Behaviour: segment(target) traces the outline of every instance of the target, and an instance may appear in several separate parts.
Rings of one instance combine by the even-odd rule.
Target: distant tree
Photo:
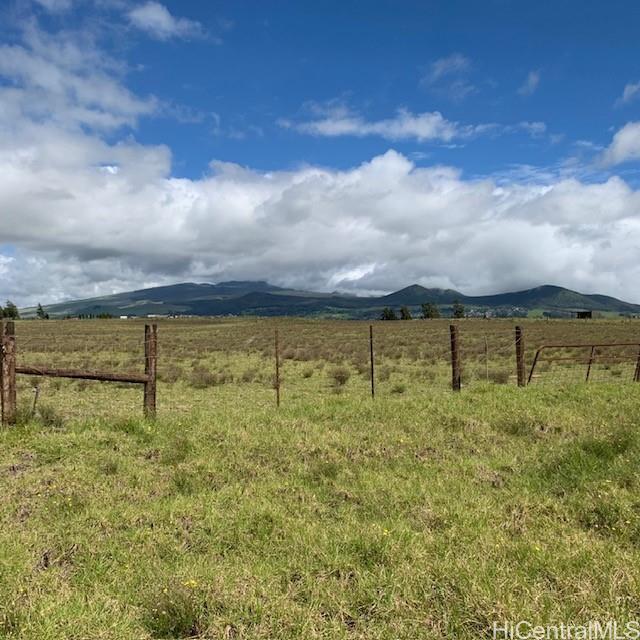
[[[452,314],[454,318],[464,318],[465,316],[465,307],[460,302],[456,300],[453,304],[452,309]]]
[[[395,312],[392,308],[386,307],[382,310],[382,311],[380,319],[383,320],[397,320],[398,318]]]
[[[41,320],[45,320],[49,319],[49,314],[45,312],[45,311],[40,303],[38,303],[36,313],[37,318]]]
[[[403,320],[412,320],[412,316],[410,311],[408,307],[406,305],[401,307],[400,312],[400,319]]]
[[[3,312],[3,317],[9,319],[19,319],[19,312],[17,307],[14,303],[7,299]]]
[[[429,302],[421,304],[422,314],[422,319],[433,319],[440,318],[440,312],[437,306],[434,303]]]

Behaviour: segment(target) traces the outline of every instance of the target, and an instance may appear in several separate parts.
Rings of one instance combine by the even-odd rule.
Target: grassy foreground
[[[493,621],[576,622],[614,618],[622,621],[640,617],[640,479],[637,462],[640,449],[640,386],[623,384],[536,389],[478,385],[458,395],[436,390],[431,397],[388,397],[373,401],[326,396],[313,403],[291,400],[278,411],[221,389],[216,408],[151,424],[140,420],[71,422],[54,427],[33,422],[0,433],[0,637],[48,640],[91,638],[422,638],[490,636]]]

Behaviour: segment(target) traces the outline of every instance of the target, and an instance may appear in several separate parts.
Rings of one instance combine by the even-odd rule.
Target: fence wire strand
[[[452,388],[450,320],[375,322],[331,320],[222,318],[159,320],[158,349],[158,408],[160,415],[210,411],[246,393],[255,404],[276,405],[274,331],[279,331],[280,391],[282,403],[297,401],[321,401],[340,395],[364,398],[371,395],[371,370],[369,326],[373,326],[375,396],[427,395],[435,390]],[[524,324],[524,373],[528,379],[537,350],[545,344],[584,344],[582,348],[549,348],[540,353],[530,383],[536,385],[590,384],[632,382],[639,368],[640,331],[629,321],[565,321],[527,320]],[[132,374],[145,373],[144,321],[135,320],[17,321],[16,325],[17,363],[19,367],[50,367]],[[142,414],[142,385],[19,375],[17,383],[22,412],[78,418],[127,417]],[[482,385],[516,385],[518,380],[515,331],[518,320],[466,319],[457,321],[462,389]],[[594,348],[593,353],[588,345],[604,342],[634,342],[632,346]]]

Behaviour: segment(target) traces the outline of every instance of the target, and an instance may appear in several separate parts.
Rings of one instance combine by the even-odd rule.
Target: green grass
[[[274,409],[271,391],[251,381],[245,394],[229,383],[202,392],[173,384],[179,394],[210,393],[215,400],[179,414],[163,413],[155,425],[136,419],[55,419],[55,412],[0,433],[0,637],[48,640],[67,638],[341,638],[392,639],[488,637],[493,621],[528,619],[537,622],[638,618],[640,614],[640,514],[638,458],[640,451],[640,388],[630,384],[527,388],[479,383],[455,395],[443,389],[391,391],[372,401],[363,393],[287,394],[279,412]],[[332,369],[310,376],[329,386]]]

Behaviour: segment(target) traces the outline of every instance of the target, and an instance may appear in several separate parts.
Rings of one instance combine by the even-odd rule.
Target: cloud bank
[[[157,111],[157,101],[131,93],[124,84],[125,69],[90,44],[73,37],[52,38],[34,28],[25,32],[23,43],[0,48],[0,226],[0,299],[9,297],[24,306],[184,280],[267,279],[277,284],[326,290],[387,291],[412,283],[457,288],[471,294],[522,288],[548,282],[640,300],[640,194],[616,175],[595,184],[549,175],[539,180],[497,177],[471,180],[454,167],[438,166],[418,167],[404,154],[392,149],[345,170],[307,166],[268,172],[215,160],[201,179],[174,178],[170,148],[137,143],[133,134],[137,120]],[[368,122],[348,112],[318,115],[316,126],[327,135],[377,135],[390,139],[448,140],[461,130],[440,114],[400,112],[392,119]],[[611,164],[637,156],[639,123],[631,123],[618,132],[604,155]],[[520,129],[543,132],[541,123],[521,123]]]

